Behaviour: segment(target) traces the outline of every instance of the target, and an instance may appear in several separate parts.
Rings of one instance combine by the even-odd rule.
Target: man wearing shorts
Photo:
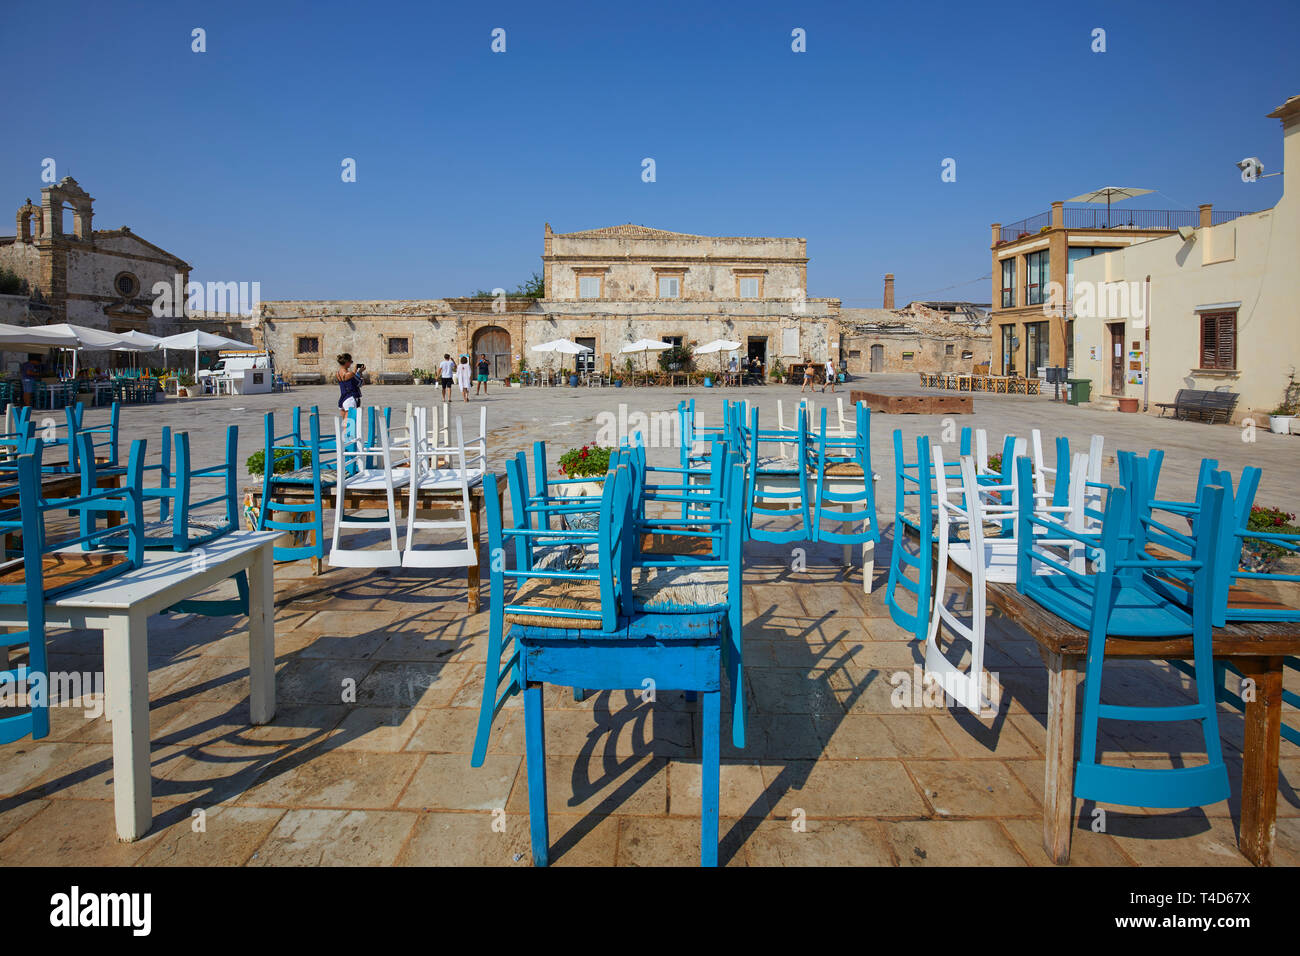
[[[486,394],[490,371],[490,364],[485,354],[480,353],[479,359],[477,365],[477,371],[475,391],[476,395],[480,393]]]
[[[451,399],[453,383],[455,375],[456,365],[448,353],[444,353],[444,357],[439,367],[440,383],[442,391],[442,401],[448,403]]]

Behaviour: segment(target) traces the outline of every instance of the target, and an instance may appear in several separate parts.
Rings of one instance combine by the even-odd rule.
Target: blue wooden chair
[[[119,441],[120,407],[116,402],[111,405],[108,422],[102,425],[90,427],[84,425],[84,406],[80,401],[65,408],[68,438],[74,453],[78,445],[73,439],[78,435],[84,433],[92,436],[93,446],[99,474],[119,474],[124,472],[119,463]],[[75,452],[71,457],[73,470],[78,470]]]
[[[308,414],[308,436],[304,439],[302,429],[302,408],[294,407],[290,432],[275,435],[274,412],[267,412],[264,418],[265,444],[262,498],[258,516],[258,530],[274,530],[309,535],[308,543],[298,545],[274,545],[273,556],[276,561],[290,561],[306,558],[323,559],[325,552],[324,511],[324,493],[333,489],[336,478],[333,462],[334,438],[322,440],[320,414],[313,407]],[[275,501],[276,491],[311,489],[312,501]],[[292,459],[292,470],[276,474],[274,464],[283,458]],[[298,520],[298,516],[305,516],[307,520]]]
[[[535,865],[549,863],[542,685],[547,682],[568,686],[612,690],[643,686],[648,679],[658,688],[692,690],[703,695],[701,863],[717,865],[720,752],[720,702],[725,613],[638,613],[630,586],[634,554],[633,475],[627,461],[608,472],[599,506],[599,519],[593,531],[566,531],[568,538],[594,544],[596,563],[585,568],[545,567],[534,557],[531,570],[508,566],[507,539],[548,542],[555,538],[556,531],[527,527],[528,517],[515,516],[507,528],[497,505],[497,475],[485,477],[490,553],[489,647],[479,724],[471,765],[482,766],[493,717],[513,694],[523,693],[531,837]],[[513,583],[513,594],[507,602],[506,581]]]
[[[918,642],[926,639],[929,624],[932,595],[933,546],[935,531],[934,482],[929,440],[923,434],[916,439],[917,457],[911,464],[906,461],[901,430],[895,430],[893,434],[895,457],[895,510],[892,547],[886,595],[886,603],[893,621],[910,632]],[[915,598],[915,610],[909,610],[898,602],[900,586]],[[913,556],[905,546],[908,528],[918,535],[918,552]],[[916,573],[915,579],[909,577],[909,570]]]
[[[751,423],[748,438],[747,464],[746,517],[747,536],[755,540],[783,543],[813,540],[812,491],[809,484],[809,462],[810,440],[806,415],[801,405],[793,430],[764,430],[760,428],[759,409],[755,406],[751,411]],[[794,526],[779,530],[759,525],[759,519],[795,520]],[[761,446],[773,444],[789,452],[789,457],[761,455]]]
[[[0,679],[28,686],[27,711],[0,717],[0,744],[13,742],[29,736],[36,740],[49,735],[49,684],[45,638],[45,602],[143,565],[143,514],[140,487],[145,444],[141,439],[132,443],[125,487],[98,489],[91,438],[83,434],[81,450],[83,463],[81,494],[69,498],[43,499],[41,485],[43,444],[39,438],[18,458],[15,475],[21,505],[0,515],[0,532],[22,531],[23,558],[0,567],[0,603],[26,605],[27,629],[0,635],[0,647],[28,646],[28,662],[22,668],[0,670]],[[126,551],[104,551],[97,546],[113,529],[95,530],[94,515],[120,512],[131,532]],[[81,516],[78,536],[49,540],[45,518],[50,511],[71,512]]]
[[[1213,485],[1202,488],[1194,535],[1187,535],[1132,508],[1130,487],[1116,487],[1108,494],[1100,533],[1089,533],[1069,528],[1033,509],[1032,461],[1024,457],[1017,461],[1020,517],[1018,590],[1062,619],[1088,631],[1081,750],[1075,776],[1075,797],[1120,805],[1157,808],[1202,806],[1229,798],[1229,784],[1218,732],[1212,657],[1213,575],[1224,489]],[[1100,703],[1107,637],[1164,638],[1191,636],[1196,703],[1172,706],[1129,706]],[[1098,763],[1098,726],[1101,719],[1147,722],[1198,721],[1208,757],[1205,765],[1164,769],[1122,767]],[[1081,573],[1032,545],[1038,528],[1054,537],[1086,541],[1101,553],[1092,574]],[[1181,557],[1165,559],[1133,543],[1155,544]],[[1033,573],[1039,562],[1055,573]]]
[[[816,475],[813,540],[850,544],[877,544],[880,540],[875,501],[875,485],[870,450],[870,411],[862,402],[856,405],[855,432],[851,437],[833,437],[828,434],[828,416],[826,407],[821,409],[819,428],[814,447]],[[841,505],[841,511],[830,510],[830,505]]]

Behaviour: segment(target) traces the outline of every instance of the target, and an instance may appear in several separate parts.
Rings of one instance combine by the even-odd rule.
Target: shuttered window
[[[1236,310],[1201,314],[1201,338],[1200,367],[1207,369],[1236,370]]]

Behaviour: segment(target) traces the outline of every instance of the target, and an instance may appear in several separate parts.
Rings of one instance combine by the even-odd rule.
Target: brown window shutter
[[[1201,345],[1200,368],[1216,368],[1216,341],[1217,317],[1213,315],[1201,314]]]
[[[1218,368],[1225,369],[1236,369],[1235,312],[1220,314],[1218,324],[1217,351]]]

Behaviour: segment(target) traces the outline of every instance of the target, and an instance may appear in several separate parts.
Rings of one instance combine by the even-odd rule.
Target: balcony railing
[[[1198,227],[1200,218],[1198,210],[1149,210],[1131,209],[1113,204],[1108,211],[1104,206],[1097,208],[1066,208],[1062,210],[1064,227],[1068,229],[1162,230],[1174,231],[1181,227]],[[999,227],[1001,242],[1009,242],[1037,234],[1045,227],[1051,227],[1051,211]],[[1211,210],[1211,225],[1217,225],[1250,213],[1243,211]]]

